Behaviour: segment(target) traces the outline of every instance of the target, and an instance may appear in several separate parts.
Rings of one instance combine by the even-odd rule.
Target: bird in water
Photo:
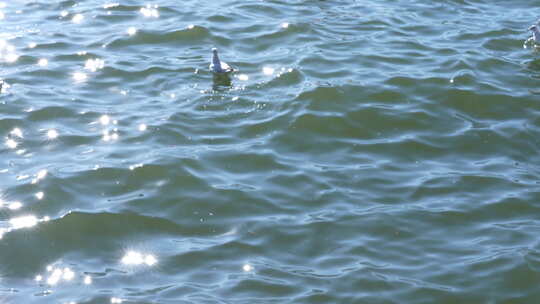
[[[209,68],[212,72],[220,74],[225,74],[236,71],[225,62],[220,60],[218,55],[218,51],[217,48],[213,48],[211,53],[213,53],[211,62]]]
[[[540,32],[539,25],[537,24],[530,27],[529,30],[533,32],[533,37],[530,37],[533,39],[536,44],[540,44]]]

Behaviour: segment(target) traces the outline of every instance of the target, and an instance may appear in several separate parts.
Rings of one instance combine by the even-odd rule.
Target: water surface
[[[0,104],[0,303],[533,303],[540,298],[539,190],[540,162],[540,53],[526,41],[528,27],[540,14],[530,1],[464,1],[276,1],[82,1],[17,0],[0,3],[0,59],[4,84]],[[220,49],[221,58],[240,70],[227,82],[215,81],[208,69],[212,46]]]

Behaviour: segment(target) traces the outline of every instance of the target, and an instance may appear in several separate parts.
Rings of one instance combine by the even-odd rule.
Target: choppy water
[[[540,156],[540,53],[525,43],[528,28],[540,15],[535,1],[446,0],[442,1],[238,1],[70,1],[21,0],[0,2],[0,75],[6,82],[0,98],[0,303],[536,303],[540,297]],[[240,70],[228,83],[214,80],[208,69],[211,47],[219,47],[223,59]]]

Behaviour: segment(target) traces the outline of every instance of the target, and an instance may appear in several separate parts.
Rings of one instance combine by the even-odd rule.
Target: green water
[[[540,52],[528,40],[527,29],[540,15],[535,1],[305,1],[100,1],[16,1],[0,1],[0,75],[4,81],[0,102],[0,303],[471,303],[535,303],[540,301],[540,156]],[[208,72],[212,47],[219,47],[221,58],[239,70],[225,82]]]

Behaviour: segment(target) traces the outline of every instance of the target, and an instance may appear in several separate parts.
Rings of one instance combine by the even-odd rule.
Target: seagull
[[[533,32],[533,37],[530,38],[533,38],[535,43],[540,44],[540,32],[539,25],[534,25],[530,27],[529,30]]]
[[[212,51],[213,54],[211,63],[210,64],[209,68],[212,72],[220,74],[232,72],[236,70],[232,68],[225,62],[221,61],[220,60],[218,56],[218,50],[215,48],[213,48]]]

